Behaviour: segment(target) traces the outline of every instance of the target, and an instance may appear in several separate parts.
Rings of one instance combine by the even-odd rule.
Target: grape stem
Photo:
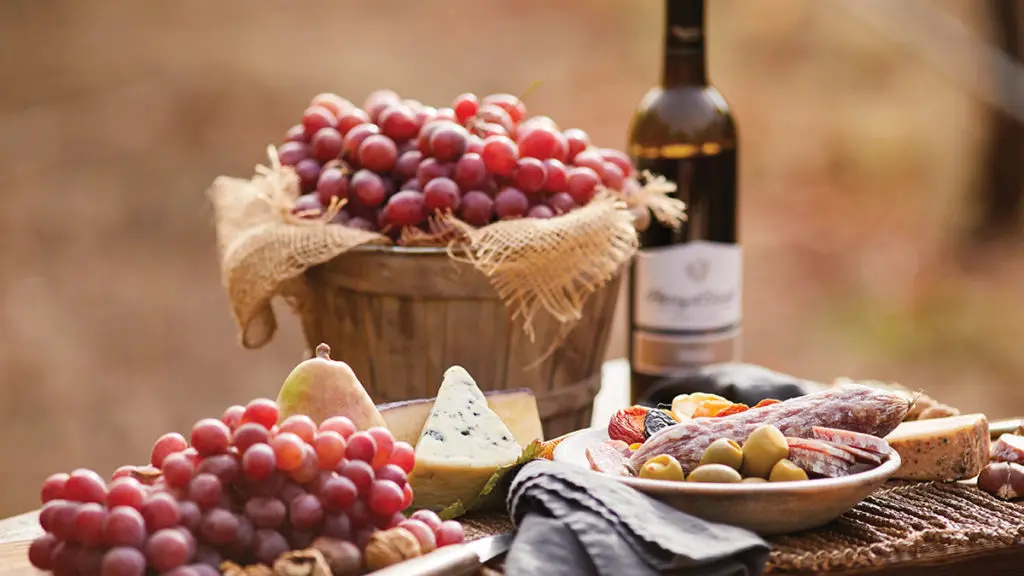
[[[543,82],[542,80],[535,80],[519,97],[520,100],[525,102],[526,98],[536,90]]]

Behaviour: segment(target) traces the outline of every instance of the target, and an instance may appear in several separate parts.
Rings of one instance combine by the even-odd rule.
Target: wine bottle
[[[737,131],[726,101],[708,81],[705,65],[705,0],[666,0],[666,23],[662,84],[650,90],[639,104],[630,129],[629,149],[636,166],[677,184],[675,196],[686,204],[687,219],[677,230],[653,220],[640,233],[641,248],[630,270],[629,349],[632,402],[653,405],[670,402],[678,393],[694,392],[671,386],[670,377],[702,366],[739,358],[742,292],[742,254],[737,231]]]

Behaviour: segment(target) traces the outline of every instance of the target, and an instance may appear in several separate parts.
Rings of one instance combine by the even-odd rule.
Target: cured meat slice
[[[858,462],[877,465],[882,463],[883,459],[882,455],[864,449],[838,444],[833,444],[837,447],[851,454]]]
[[[993,461],[999,462],[1024,463],[1024,437],[1010,434],[1002,434],[996,442],[992,444],[990,454]]]
[[[816,426],[812,428],[812,434],[814,438],[838,444],[869,451],[883,455],[891,454],[892,448],[884,438],[845,430]]]
[[[850,474],[853,467],[850,462],[841,458],[836,458],[834,455],[799,446],[790,448],[789,460],[801,468],[808,472],[823,476],[832,478],[846,476]]]
[[[629,456],[631,452],[628,445],[624,441],[614,440],[609,440],[587,448],[585,453],[592,470],[615,476],[625,476],[630,477],[634,476],[629,466]]]
[[[787,438],[787,443],[791,450],[794,448],[820,452],[827,455],[852,465],[856,462],[856,458],[850,453],[836,445],[818,440],[795,438]]]

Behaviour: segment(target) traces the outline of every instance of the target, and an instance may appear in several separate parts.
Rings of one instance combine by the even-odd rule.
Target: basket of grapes
[[[522,99],[508,94],[458,96],[449,108],[434,108],[385,90],[372,93],[361,108],[335,94],[318,94],[280,145],[269,147],[269,166],[260,166],[252,179],[219,177],[208,191],[215,209],[222,273],[244,347],[257,348],[268,342],[277,327],[271,300],[281,296],[299,316],[309,350],[324,341],[354,368],[378,403],[430,396],[445,367],[458,363],[475,375],[484,389],[532,389],[537,397],[547,436],[561,435],[589,424],[592,401],[600,386],[600,368],[609,336],[622,271],[637,250],[637,215],[677,225],[683,218],[683,205],[666,195],[672,185],[637,173],[626,153],[592,145],[584,130],[561,128],[548,116],[529,117]]]

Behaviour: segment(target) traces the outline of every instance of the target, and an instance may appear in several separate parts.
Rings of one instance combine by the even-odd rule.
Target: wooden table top
[[[946,558],[932,558],[926,562],[910,560],[901,562],[876,570],[836,573],[831,572],[830,576],[958,576],[966,574],[975,574],[988,576],[1017,575],[1024,573],[1024,545],[1016,545],[992,551],[974,554],[970,553],[959,553]],[[38,523],[38,510],[27,513],[0,520],[0,576],[35,576],[41,573],[30,565],[27,558],[27,549],[32,539],[42,533]],[[628,367],[623,361],[613,361],[605,364],[604,385],[599,396],[595,399],[594,422],[604,423],[617,408],[625,404],[627,397]]]

